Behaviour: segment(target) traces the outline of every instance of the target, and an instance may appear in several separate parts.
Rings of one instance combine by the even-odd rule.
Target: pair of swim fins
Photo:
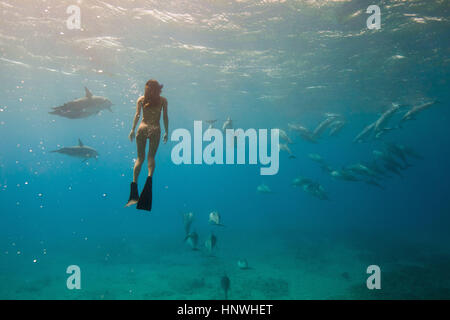
[[[130,196],[128,202],[125,206],[127,207],[132,205],[137,204],[137,209],[151,211],[152,205],[152,178],[150,175],[147,179],[143,189],[140,196],[138,192],[137,183],[132,182],[130,188]]]

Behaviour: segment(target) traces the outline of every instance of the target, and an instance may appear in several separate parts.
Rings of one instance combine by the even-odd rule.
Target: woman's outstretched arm
[[[163,106],[163,118],[165,130],[165,133],[163,138],[163,142],[166,143],[168,139],[168,127],[169,123],[168,114],[168,104],[167,99],[163,99],[165,100]]]
[[[133,121],[132,129],[131,130],[129,136],[130,141],[134,141],[133,140],[135,136],[135,129],[140,118],[140,116],[141,110],[140,105],[143,98],[142,96],[137,100],[136,107],[136,112]]]

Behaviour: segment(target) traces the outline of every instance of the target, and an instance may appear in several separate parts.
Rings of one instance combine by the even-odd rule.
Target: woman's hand
[[[163,137],[163,141],[165,144],[168,140],[168,136],[167,132],[166,132]]]
[[[133,129],[132,132],[131,130],[128,137],[130,141],[130,142],[134,142],[133,141],[135,137],[135,133]]]

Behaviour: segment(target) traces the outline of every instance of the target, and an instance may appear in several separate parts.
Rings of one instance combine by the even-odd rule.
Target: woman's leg
[[[133,182],[137,183],[139,174],[141,170],[142,165],[145,159],[145,152],[147,137],[144,135],[138,135],[137,137],[136,135],[137,151],[137,158],[134,166],[133,175]]]
[[[155,169],[155,158],[156,154],[160,141],[161,132],[160,130],[156,130],[155,134],[152,134],[150,138],[149,148],[148,159],[148,176],[153,176],[153,173]]]

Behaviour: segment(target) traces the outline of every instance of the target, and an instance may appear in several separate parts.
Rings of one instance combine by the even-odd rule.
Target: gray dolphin
[[[313,136],[313,135],[308,129],[303,126],[295,124],[288,124],[288,128],[293,131],[298,132],[302,139],[309,142],[315,143],[317,142]]]
[[[401,118],[400,123],[402,123],[408,120],[414,120],[416,115],[422,111],[437,103],[438,101],[435,100],[435,101],[428,102],[415,106],[407,112],[406,111],[405,115]]]
[[[274,192],[270,189],[270,187],[264,184],[262,184],[257,186],[257,192],[259,193],[266,194],[270,194]]]
[[[225,132],[226,132],[226,129],[232,129],[233,127],[233,121],[229,116],[226,121],[224,123],[222,127],[222,131]]]
[[[98,96],[94,96],[85,86],[85,96],[65,103],[63,106],[53,107],[53,111],[48,113],[71,119],[75,119],[84,118],[97,114],[101,111],[106,109],[112,112],[111,108],[112,104],[111,101],[104,97]]]
[[[376,122],[374,122],[367,126],[354,138],[353,142],[356,143],[360,143],[366,141],[369,136],[370,138],[370,136],[374,130],[374,128],[376,124]]]
[[[341,131],[345,124],[345,122],[341,120],[337,120],[330,125],[330,129],[329,136],[334,136],[338,134]]]
[[[335,117],[329,117],[324,120],[317,126],[313,132],[312,136],[314,139],[318,139],[323,133],[336,119]]]
[[[51,152],[64,154],[73,157],[81,158],[87,160],[85,159],[93,158],[97,159],[99,154],[96,150],[91,147],[85,146],[80,139],[78,139],[79,145],[77,146],[66,147],[56,150],[51,151]]]
[[[396,104],[393,103],[391,107],[383,113],[375,123],[374,131],[377,133],[383,129],[385,125],[393,116],[400,108],[400,105]]]

